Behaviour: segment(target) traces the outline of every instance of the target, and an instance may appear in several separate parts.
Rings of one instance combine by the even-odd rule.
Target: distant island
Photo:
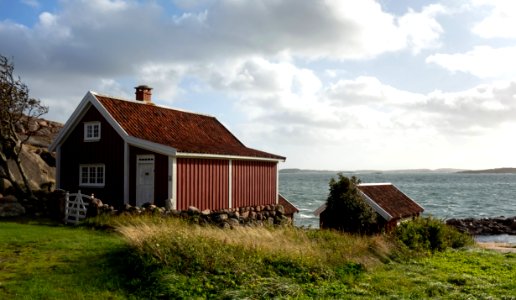
[[[279,170],[279,173],[330,173],[335,174],[341,172],[347,174],[353,174],[376,173],[385,173],[389,174],[396,173],[447,173],[470,174],[516,174],[516,168],[503,167],[505,168],[498,168],[479,170],[475,170],[455,169],[451,168],[429,169],[411,169],[389,170],[356,170],[352,171],[348,170],[316,170],[310,169],[288,168]]]
[[[465,174],[512,174],[516,173],[516,168],[493,168],[495,169],[475,170],[466,170],[458,172],[458,173]]]
[[[335,174],[340,172],[349,174],[378,173],[457,173],[467,171],[463,169],[443,168],[437,169],[413,169],[391,170],[356,170],[352,171],[348,170],[317,170],[309,169],[289,168],[279,170],[279,173],[331,173]]]

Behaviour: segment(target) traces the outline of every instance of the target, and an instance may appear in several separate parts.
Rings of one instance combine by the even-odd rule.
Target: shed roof
[[[174,148],[180,153],[207,154],[238,156],[285,160],[285,157],[249,148],[241,142],[224,126],[214,117],[140,102],[121,99],[100,95],[93,93],[95,97],[111,116],[129,136]]]
[[[383,183],[379,184],[359,184],[357,188],[373,201],[393,218],[400,219],[416,215],[424,211],[424,209],[417,203],[402,192],[391,183]]]

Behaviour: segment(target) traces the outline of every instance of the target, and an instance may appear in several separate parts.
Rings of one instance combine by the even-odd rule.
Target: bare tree
[[[37,133],[41,127],[34,120],[48,112],[48,107],[42,105],[40,101],[29,96],[29,90],[26,84],[23,83],[20,78],[13,75],[14,65],[7,57],[0,55],[0,178],[9,181],[15,191],[19,196],[32,197],[33,195],[26,173],[22,165],[20,156],[23,147],[30,137]],[[21,176],[23,184],[17,182],[13,173],[8,164],[9,161],[13,161]],[[17,132],[16,127],[18,126],[24,132]]]

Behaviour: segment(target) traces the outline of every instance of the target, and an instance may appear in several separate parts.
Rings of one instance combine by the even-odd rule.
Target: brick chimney
[[[152,88],[146,85],[140,85],[136,87],[135,86],[135,90],[136,100],[141,101],[148,104],[152,103],[152,94],[151,92]]]

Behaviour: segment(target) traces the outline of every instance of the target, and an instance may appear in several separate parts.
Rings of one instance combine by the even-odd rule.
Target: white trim
[[[124,180],[123,184],[124,196],[123,194],[124,200],[124,204],[128,204],[129,202],[129,183],[130,163],[130,158],[129,147],[128,143],[124,141],[124,171],[123,180]]]
[[[65,140],[72,131],[78,121],[82,119],[88,108],[91,104],[92,98],[95,98],[89,91],[83,98],[79,104],[70,117],[59,132],[57,136],[51,144],[50,143],[49,150],[50,152],[56,151],[57,147]]]
[[[79,122],[87,112],[90,106],[94,106],[98,111],[116,132],[125,140],[128,135],[125,131],[112,117],[97,99],[95,93],[89,90],[83,98],[63,127],[56,138],[49,147],[49,151],[55,151],[58,145],[65,141]]]
[[[177,159],[176,157],[172,157],[172,203],[172,209],[177,209],[177,185],[178,181],[177,174]]]
[[[89,121],[83,123],[84,130],[84,134],[83,139],[86,142],[95,142],[100,141],[101,137],[101,122],[99,121]],[[91,129],[92,136],[88,136],[89,131],[90,127]],[[97,135],[95,135],[95,127],[97,127]]]
[[[278,162],[276,165],[276,204],[280,203],[279,202],[279,173]]]
[[[228,160],[228,165],[229,169],[228,174],[228,206],[229,208],[233,208],[232,197],[232,168],[232,160]]]
[[[391,183],[361,183],[357,185],[360,186],[383,186],[388,185],[390,186],[394,184]]]
[[[176,149],[171,147],[141,139],[131,136],[123,136],[123,139],[128,143],[133,146],[150,151],[168,156],[175,156],[176,154]]]
[[[386,211],[380,206],[372,199],[363,192],[360,189],[359,191],[360,195],[361,195],[365,202],[371,206],[376,212],[382,216],[385,220],[390,221],[393,217]]]
[[[274,162],[282,162],[286,161],[284,159],[270,158],[259,157],[245,156],[230,155],[216,154],[207,154],[195,153],[177,152],[177,157],[186,158],[195,158],[218,159],[241,160],[267,161]]]
[[[172,199],[173,182],[172,171],[173,157],[169,156],[167,158],[167,196],[168,200]]]
[[[103,187],[105,186],[106,176],[105,164],[97,163],[95,164],[80,164],[79,167],[79,186],[82,187]],[[90,171],[90,168],[102,168],[102,183],[96,183],[98,182],[93,183],[87,182],[89,183],[83,183],[82,170],[82,168],[88,168],[88,178],[87,176],[88,181],[91,179],[89,175]],[[95,179],[97,179],[97,175],[95,175]],[[97,172],[97,170],[94,171]]]

